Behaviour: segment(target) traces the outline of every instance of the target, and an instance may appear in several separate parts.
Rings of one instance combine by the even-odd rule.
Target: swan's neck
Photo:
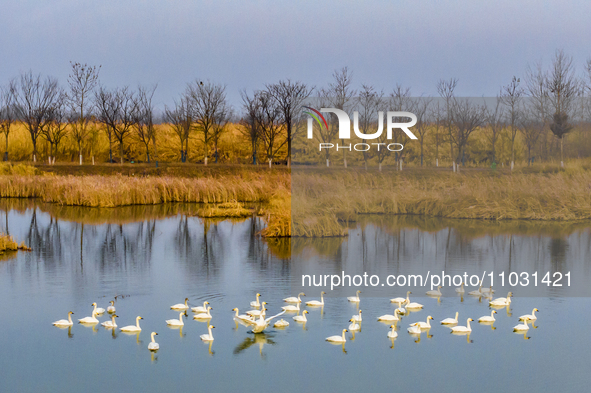
[[[345,341],[345,331],[343,331],[342,334],[342,340]]]
[[[153,332],[151,335],[151,342],[154,343],[155,343],[155,341],[154,336],[155,336]]]
[[[136,327],[139,328],[140,328],[139,323],[140,317],[137,317],[136,320]]]
[[[180,313],[179,316],[179,322],[183,322],[182,319],[182,317],[183,313]]]
[[[535,316],[535,310],[536,312],[535,308],[532,312],[532,316]]]
[[[491,318],[494,318],[494,311],[495,310],[491,311]]]
[[[112,316],[112,324],[115,325],[115,316]]]
[[[426,323],[429,328],[431,327],[430,322],[430,318],[427,318],[427,319]]]
[[[68,320],[70,324],[72,324],[71,315],[69,312],[68,316]]]
[[[96,312],[97,307],[96,303],[93,305],[94,309],[93,307],[93,312]]]
[[[456,312],[455,318],[456,322],[458,320],[459,312]]]
[[[323,295],[321,292],[321,303],[324,304]]]
[[[235,316],[238,317],[239,315],[239,311],[240,310],[236,309],[236,313]]]
[[[208,327],[208,332],[210,337],[212,337],[212,328],[210,324]]]
[[[467,328],[470,329],[471,329],[470,326],[470,322],[471,321],[467,320]]]

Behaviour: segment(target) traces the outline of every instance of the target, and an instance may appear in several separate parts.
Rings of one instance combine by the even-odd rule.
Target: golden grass
[[[240,203],[235,201],[227,202],[226,203],[216,204],[212,206],[207,206],[198,210],[197,212],[197,216],[205,218],[236,218],[247,217],[251,216],[256,213],[254,209],[247,209]]]
[[[591,219],[591,172],[583,170],[564,171],[545,174],[517,173],[509,174],[489,172],[467,172],[459,174],[448,172],[417,173],[407,172],[368,172],[360,170],[303,170],[292,173],[294,236],[339,236],[343,234],[347,223],[355,220],[358,214],[378,214],[415,215],[451,218],[497,220],[517,219],[561,221]]]

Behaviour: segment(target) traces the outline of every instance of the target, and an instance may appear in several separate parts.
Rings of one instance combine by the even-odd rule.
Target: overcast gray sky
[[[542,59],[547,65],[556,49],[561,48],[574,57],[578,71],[582,74],[584,61],[591,57],[589,42],[591,35],[591,1],[498,0],[494,1],[285,1],[109,0],[94,1],[2,0],[0,4],[0,84],[26,70],[57,77],[65,86],[70,60],[102,66],[100,81],[109,87],[158,83],[156,101],[158,106],[171,103],[189,81],[199,78],[226,84],[232,105],[240,106],[239,89],[251,90],[284,78],[300,80],[316,86],[327,85],[335,69],[347,66],[353,71],[356,88],[362,83],[371,84],[389,93],[398,82],[411,87],[414,95],[436,94],[436,82],[442,78],[458,77],[457,94],[467,96],[494,96],[502,84],[508,83],[513,75],[523,76],[528,65]]]

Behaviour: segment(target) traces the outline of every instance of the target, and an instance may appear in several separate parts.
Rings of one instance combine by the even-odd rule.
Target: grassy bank
[[[304,169],[292,172],[292,207],[293,229],[295,236],[342,236],[348,224],[357,220],[359,214],[381,214],[414,215],[451,218],[493,220],[542,220],[561,221],[591,219],[591,172],[583,169],[542,173],[520,172],[467,171],[459,174],[448,172],[432,171],[386,172],[379,173],[360,170],[330,170]]]
[[[156,205],[168,202],[203,203],[212,205],[196,207],[195,216],[216,218],[245,217],[256,213],[268,223],[262,234],[268,237],[298,236],[309,237],[344,236],[349,226],[353,225],[365,214],[414,215],[430,217],[489,220],[507,220],[570,221],[591,219],[591,171],[588,165],[573,166],[565,170],[557,167],[542,167],[518,171],[464,170],[460,174],[438,169],[421,169],[377,172],[356,169],[296,168],[292,171],[244,166],[205,166],[175,164],[158,168],[138,165],[44,166],[37,167],[1,164],[0,169],[0,197],[35,198],[57,205],[105,208]],[[249,203],[261,204],[255,209],[248,207]]]

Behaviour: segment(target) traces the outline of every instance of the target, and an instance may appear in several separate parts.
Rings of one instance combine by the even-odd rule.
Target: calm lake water
[[[414,217],[368,217],[353,226],[347,239],[265,240],[256,235],[264,225],[258,218],[239,221],[204,221],[191,215],[192,207],[175,205],[113,209],[89,209],[0,200],[0,229],[31,246],[34,250],[0,257],[0,392],[78,391],[236,391],[370,391],[393,389],[404,391],[482,391],[586,391],[591,382],[587,369],[591,354],[591,342],[588,337],[591,320],[591,301],[585,284],[591,279],[591,234],[588,224],[491,223],[418,219]],[[357,274],[365,271],[377,275],[421,273],[443,269],[454,274],[462,272],[573,271],[573,285],[569,288],[517,288],[510,309],[499,309],[494,327],[473,323],[470,337],[453,335],[438,322],[459,312],[461,326],[467,319],[491,314],[487,302],[473,296],[458,297],[452,288],[444,288],[440,300],[423,295],[428,288],[414,289],[410,299],[426,305],[424,309],[403,317],[394,344],[386,336],[390,325],[376,322],[377,316],[394,312],[389,297],[405,296],[406,288],[362,288],[360,308],[363,312],[362,330],[343,346],[326,343],[324,337],[340,334],[358,308],[345,298],[354,294],[356,288],[340,288],[326,295],[323,309],[309,309],[308,322],[302,326],[284,314],[291,326],[256,335],[232,320],[232,307],[245,312],[258,291],[267,302],[270,316],[279,312],[284,297],[298,295],[302,274]],[[76,319],[91,315],[93,301],[106,308],[115,295],[126,295],[117,299],[118,326],[131,325],[140,314],[142,331],[138,336],[75,324],[71,329],[60,329],[50,324],[74,310]],[[187,297],[192,307],[209,300],[212,308],[215,341],[211,346],[198,338],[207,331],[207,323],[194,321],[190,310],[182,330],[167,328],[165,320],[179,317],[170,307]],[[511,332],[520,314],[529,314],[535,306],[540,310],[536,326],[523,335]],[[428,314],[434,317],[433,328],[418,339],[405,332],[409,323],[427,319]],[[152,330],[158,332],[159,351],[153,355],[147,348]],[[305,288],[306,300],[319,298],[320,288]],[[506,295],[506,289],[498,289],[494,297]]]

